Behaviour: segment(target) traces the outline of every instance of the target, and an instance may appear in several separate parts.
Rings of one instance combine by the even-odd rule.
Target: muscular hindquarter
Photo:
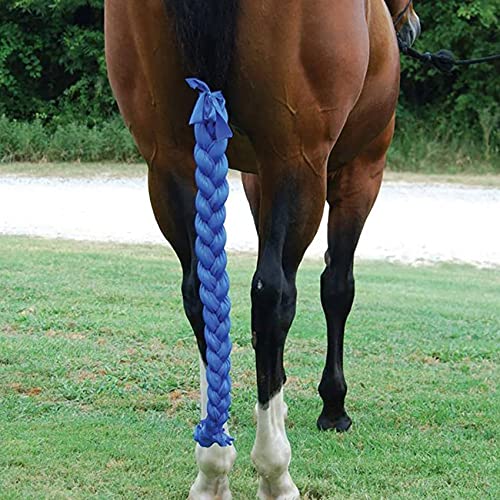
[[[237,129],[229,151],[230,166],[236,170],[257,173],[259,157],[275,156],[286,162],[305,157],[312,168],[322,169],[332,148],[338,164],[346,162],[374,139],[386,126],[394,112],[399,74],[398,54],[390,18],[383,0],[369,0],[363,8],[353,8],[353,2],[365,5],[365,0],[267,1],[242,0],[236,52],[232,73],[225,91],[232,119]],[[106,0],[106,46],[110,79],[123,116],[150,167],[162,168],[165,163],[178,165],[184,174],[191,175],[194,167],[189,154],[193,145],[192,132],[186,123],[194,101],[194,95],[183,82],[186,75],[176,43],[172,20],[165,15],[163,0],[135,0],[124,3],[118,0]]]

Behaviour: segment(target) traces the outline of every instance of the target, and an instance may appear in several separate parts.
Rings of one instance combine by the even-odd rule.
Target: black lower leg
[[[204,335],[203,307],[199,295],[199,280],[197,274],[197,260],[194,249],[196,236],[194,227],[195,211],[195,189],[191,178],[187,179],[180,177],[169,171],[150,169],[148,177],[150,197],[154,213],[159,226],[165,237],[169,241],[178,257],[182,267],[183,276],[182,283],[182,294],[185,313],[195,334],[201,356],[206,362],[206,346]]]
[[[335,429],[339,431],[345,431],[349,429],[351,421],[345,410],[344,404],[347,388],[343,371],[343,347],[345,324],[353,303],[354,295],[354,282],[352,264],[346,270],[341,267],[334,269],[331,264],[326,267],[321,279],[321,293],[322,303],[326,318],[328,331],[328,348],[325,367],[319,388],[319,392],[324,404],[322,412],[318,420],[318,427],[322,430]]]
[[[252,341],[256,356],[256,367],[259,404],[265,406],[273,396],[279,393],[285,382],[286,377],[283,365],[283,354],[286,337],[295,315],[296,291],[294,280],[289,280],[285,277],[280,265],[272,268],[260,265],[254,277],[252,287]]]
[[[182,292],[184,308],[186,315],[195,334],[200,354],[206,364],[206,344],[204,336],[204,331],[203,306],[199,294],[200,283],[197,275],[196,266],[197,259],[193,258],[189,266],[183,270]]]
[[[294,169],[292,174],[288,168],[281,177],[271,170],[273,177],[261,179],[262,191],[259,212],[259,254],[257,268],[252,285],[252,338],[256,356],[258,395],[259,404],[264,408],[271,398],[280,392],[286,379],[283,364],[283,355],[286,338],[294,318],[296,309],[296,273],[307,247],[315,235],[320,222],[324,207],[324,179],[312,175],[309,168]],[[276,186],[274,177],[283,178],[283,183]]]
[[[323,410],[317,422],[319,428],[324,430],[333,429],[340,431],[348,430],[352,422],[344,407],[347,390],[343,367],[343,345],[346,321],[351,310],[355,293],[353,270],[354,254],[364,225],[379,192],[385,160],[385,155],[393,133],[393,121],[386,130],[361,154],[349,163],[339,168],[332,165],[328,182],[327,200],[330,207],[328,226],[328,250],[325,257],[326,267],[321,279],[321,299],[327,323],[328,335],[328,348],[325,367],[319,389],[320,396],[323,400]]]

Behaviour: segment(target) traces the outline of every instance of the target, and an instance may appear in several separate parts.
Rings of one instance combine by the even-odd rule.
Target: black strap
[[[405,7],[397,16],[394,22],[394,26],[397,26],[403,18],[405,16],[412,5],[413,4],[413,0],[409,0]]]
[[[490,63],[500,59],[500,54],[498,54],[472,59],[456,59],[454,55],[451,51],[442,49],[435,53],[427,52],[423,53],[416,50],[411,47],[404,41],[403,41],[398,32],[397,36],[399,48],[402,53],[412,58],[433,66],[441,72],[450,72],[457,66],[466,66],[484,63]]]

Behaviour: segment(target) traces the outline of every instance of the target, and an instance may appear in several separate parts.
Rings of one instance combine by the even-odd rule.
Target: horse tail
[[[222,92],[210,89],[223,89],[226,85],[235,45],[238,0],[165,0],[167,7],[174,16],[178,42],[184,57],[185,69],[194,76],[186,81],[199,95],[189,123],[194,126],[195,143],[194,158],[196,165],[195,180],[197,186],[195,228],[197,236],[194,250],[198,261],[197,270],[200,283],[200,299],[203,305],[204,335],[206,342],[207,415],[195,429],[194,438],[202,447],[209,447],[216,443],[221,446],[231,446],[233,439],[226,432],[225,425],[228,420],[231,403],[230,355],[232,347],[230,337],[230,319],[229,278],[226,270],[227,258],[225,250],[226,236],[224,225],[226,215],[225,206],[229,192],[227,177],[228,169],[226,150],[232,133]]]
[[[172,14],[174,18],[178,42],[183,54],[187,71],[194,76],[206,82],[213,89],[223,89],[226,83],[234,51],[239,0],[165,0],[167,8]]]

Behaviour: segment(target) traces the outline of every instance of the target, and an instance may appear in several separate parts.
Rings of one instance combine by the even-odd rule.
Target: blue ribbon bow
[[[214,126],[213,130],[214,136],[213,138],[218,141],[227,139],[233,136],[231,129],[228,124],[228,114],[225,108],[225,99],[220,91],[212,92],[206,83],[195,78],[189,78],[185,80],[191,88],[199,91],[199,97],[195,105],[189,124],[192,125],[202,123],[211,122]]]

